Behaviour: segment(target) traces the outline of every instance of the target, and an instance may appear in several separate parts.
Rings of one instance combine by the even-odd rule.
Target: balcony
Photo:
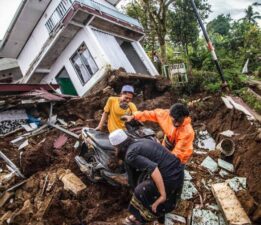
[[[88,12],[99,17],[106,17],[107,20],[110,19],[115,23],[120,23],[120,22],[131,28],[136,28],[141,31],[143,31],[142,25],[139,22],[139,21],[124,14],[112,8],[106,6],[93,0],[62,0],[48,20],[45,25],[47,29],[50,34],[56,30],[62,22],[64,19],[72,9],[75,9],[76,4],[78,4],[82,7],[88,9]]]

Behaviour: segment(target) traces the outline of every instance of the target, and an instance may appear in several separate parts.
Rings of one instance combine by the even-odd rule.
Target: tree
[[[149,19],[148,13],[149,12],[144,10],[139,2],[133,1],[132,1],[125,6],[125,10],[127,14],[128,15],[139,20],[142,25],[144,29],[145,35],[143,42],[143,46],[147,52],[154,52],[157,47],[156,38],[156,33]],[[151,57],[153,58],[152,55],[151,53]]]
[[[261,19],[261,16],[259,12],[255,12],[253,7],[251,4],[245,11],[246,14],[244,18],[243,19],[247,21],[249,23],[253,24],[257,24],[256,20],[259,19]],[[259,4],[258,2],[257,5]]]
[[[144,17],[145,15],[147,20],[143,21],[146,27],[146,24],[149,31],[150,30],[154,32],[160,47],[161,59],[161,60],[164,65],[167,61],[166,50],[166,46],[167,24],[167,17],[169,9],[169,8],[175,0],[133,0],[133,5],[135,5],[144,10]]]
[[[191,45],[195,48],[196,48],[199,34],[199,28],[196,16],[192,8],[190,0],[176,0],[174,6],[174,10],[170,12],[170,21],[169,19],[170,35],[171,39],[174,43],[182,46],[187,55],[189,54],[188,46]],[[196,0],[195,2],[203,20],[207,18],[210,10],[210,5],[205,1],[207,0]]]
[[[209,33],[217,33],[224,36],[228,35],[231,27],[231,20],[232,20],[229,14],[228,15],[220,14],[222,15],[218,15],[217,18],[216,18],[208,23],[207,25],[207,29]]]

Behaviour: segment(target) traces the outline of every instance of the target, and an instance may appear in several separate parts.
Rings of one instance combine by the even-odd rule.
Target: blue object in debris
[[[33,117],[33,116],[28,114],[28,115],[27,123],[31,124],[29,123],[34,123],[39,127],[41,124],[41,119],[39,118]]]

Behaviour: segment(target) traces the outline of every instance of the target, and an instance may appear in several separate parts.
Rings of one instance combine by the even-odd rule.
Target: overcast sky
[[[238,19],[243,17],[244,15],[244,10],[250,5],[254,2],[256,2],[256,1],[261,3],[261,0],[209,0],[209,2],[212,7],[212,11],[213,11],[210,15],[210,20],[214,18],[221,13],[226,14],[230,13],[233,19]],[[15,13],[17,8],[22,0],[0,0],[0,40],[2,39]],[[120,4],[121,5],[125,4],[130,0],[122,0]],[[255,9],[258,9],[261,11],[261,7]],[[261,21],[259,21],[259,25],[261,26]]]

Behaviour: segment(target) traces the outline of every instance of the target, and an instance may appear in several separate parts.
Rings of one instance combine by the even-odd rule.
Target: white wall
[[[139,42],[135,41],[136,42],[132,42],[132,45],[135,50],[146,67],[152,76],[159,75],[159,73],[150,59],[143,48]]]
[[[85,28],[81,29],[65,49],[56,61],[52,66],[48,75],[43,79],[41,83],[57,83],[55,78],[62,69],[64,67],[65,67],[76,90],[79,96],[84,95],[95,83],[101,79],[108,69],[117,69],[121,67],[125,68],[127,72],[135,72],[129,61],[116,40],[114,36],[103,34],[100,36],[101,33],[93,30],[91,27],[87,26]],[[99,69],[86,84],[83,85],[80,80],[70,60],[71,57],[83,42],[85,42]],[[142,47],[139,42],[131,42],[134,48],[141,59],[144,63],[151,75],[159,75],[153,64],[147,55]]]
[[[106,55],[109,60],[110,64],[111,65],[113,69],[118,69],[121,67],[125,69],[127,71],[125,72],[135,73],[135,70],[131,64],[120,46],[115,37],[111,35],[100,31],[94,30],[93,31],[99,43],[102,47],[104,50]]]
[[[49,34],[45,26],[45,24],[61,1],[62,0],[52,0],[41,19],[40,20],[36,26],[30,37],[27,42],[17,60],[20,67],[23,75],[25,75],[34,59],[35,59],[40,52],[44,44],[48,39],[49,38]],[[116,8],[104,0],[94,0],[97,2],[101,4],[103,4],[110,8],[117,10]]]
[[[64,50],[60,56],[53,65],[49,74],[43,79],[41,83],[56,83],[56,77],[63,67],[65,67],[76,90],[79,96],[81,96],[85,94],[87,90],[88,90],[99,80],[100,80],[105,73],[109,68],[109,60],[105,54],[103,50],[99,44],[93,32],[89,27],[84,27],[86,28],[81,29],[74,38]],[[99,71],[93,75],[91,79],[84,85],[81,82],[70,60],[71,57],[80,46],[84,42],[85,42],[99,69]]]
[[[19,56],[17,60],[23,74],[24,76],[30,67],[30,65],[40,52],[44,44],[48,39],[49,38],[49,34],[45,26],[45,24],[52,14],[60,2],[60,0],[52,0],[48,7],[46,11],[36,26],[30,37],[27,42]]]

